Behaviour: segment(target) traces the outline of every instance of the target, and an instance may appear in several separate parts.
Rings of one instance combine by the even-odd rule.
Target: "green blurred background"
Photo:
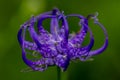
[[[106,51],[101,54],[102,55],[95,56],[93,61],[81,62],[72,62],[67,70],[67,71],[62,73],[62,80],[120,80],[120,51],[119,53],[120,47],[119,48],[120,42],[120,0],[0,0],[0,80],[57,80],[56,67],[53,67],[49,68],[44,72],[30,72],[26,73],[20,72],[22,68],[23,69],[27,67],[22,60],[21,55],[21,50],[18,43],[17,38],[17,32],[21,24],[22,24],[26,21],[32,16],[30,15],[35,15],[35,16],[43,12],[48,11],[54,8],[54,7],[58,7],[60,10],[64,10],[65,14],[76,13],[86,16],[91,13],[99,12],[99,17],[98,15],[100,22],[104,25],[108,32],[109,36],[109,46]],[[103,43],[104,37],[102,31],[99,27],[91,26],[92,30],[95,35],[95,44],[94,49],[100,47]],[[73,26],[78,26],[76,25],[78,21],[79,20],[71,20],[70,25],[71,31],[74,30],[78,30],[79,28]]]

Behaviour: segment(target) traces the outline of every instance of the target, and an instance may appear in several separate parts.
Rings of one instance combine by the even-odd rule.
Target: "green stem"
[[[58,66],[57,69],[57,80],[61,80],[61,70]]]

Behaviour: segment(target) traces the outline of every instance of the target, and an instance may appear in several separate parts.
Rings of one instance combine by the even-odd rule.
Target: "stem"
[[[61,70],[58,66],[57,69],[57,80],[61,80]]]

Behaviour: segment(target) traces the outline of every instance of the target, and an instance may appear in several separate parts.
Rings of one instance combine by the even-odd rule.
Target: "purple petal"
[[[80,58],[81,62],[82,61],[86,60],[86,56],[87,57],[89,52],[92,48],[94,44],[94,39],[91,29],[88,27],[87,22],[88,24],[87,20],[84,20],[81,22],[82,26],[83,26],[87,28],[89,33],[90,33],[90,41],[88,45],[81,48],[75,48],[73,47],[70,51],[71,58],[76,59],[76,58]],[[84,58],[83,59],[83,57],[84,57]]]
[[[38,36],[34,29],[34,17],[32,17],[28,28],[29,32],[31,36],[31,37],[34,41],[38,47],[40,49],[41,49],[41,45],[42,46],[40,42],[38,40]]]
[[[88,27],[84,27],[82,24],[82,21],[80,21],[80,26],[81,24],[82,28],[79,33],[72,37],[70,41],[70,42],[74,44],[78,44],[81,45],[86,35],[88,29],[86,28]],[[82,16],[77,14],[70,14],[72,15],[67,15],[67,17],[77,17],[82,20],[83,20],[87,19]],[[88,23],[87,24],[88,26]]]
[[[95,24],[99,25],[101,27],[104,32],[105,37],[105,41],[102,47],[96,50],[90,51],[89,54],[90,56],[97,55],[101,53],[107,48],[108,44],[108,35],[106,30],[102,24],[95,20]]]
[[[17,34],[18,41],[21,47],[22,47],[23,43],[22,34],[22,28],[20,28],[18,32],[18,36]]]
[[[54,9],[52,15],[57,17],[51,18],[51,29],[50,27],[52,35],[54,36],[55,40],[58,40],[58,33],[59,29],[58,20],[57,13],[60,12],[56,9]]]
[[[62,18],[61,17],[62,21],[62,28],[64,31],[64,35],[63,33],[64,36],[63,37],[64,41],[68,42],[69,30],[68,23],[65,16],[63,15],[65,14],[61,14]]]
[[[24,27],[21,27],[18,33],[18,40],[21,46],[22,50],[22,57],[24,62],[29,66],[33,65],[32,64],[32,62],[27,59],[26,56],[26,55],[23,44],[24,44],[24,40],[23,35],[24,37],[24,32],[21,32],[24,30],[22,28]],[[22,35],[22,33],[23,33],[23,34]]]
[[[55,18],[55,16],[49,15],[42,15],[44,16],[40,16],[38,19],[38,25],[37,23],[38,31],[39,33],[43,33],[46,32],[42,25],[43,20],[50,18]]]

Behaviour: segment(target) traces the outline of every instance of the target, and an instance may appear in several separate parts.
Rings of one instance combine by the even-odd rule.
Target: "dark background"
[[[17,33],[20,26],[22,24],[26,21],[32,16],[30,15],[35,15],[35,16],[43,12],[45,12],[51,10],[55,7],[57,7],[65,12],[65,14],[77,13],[86,16],[91,13],[99,12],[99,16],[98,17],[100,22],[104,25],[108,32],[109,36],[109,45],[106,51],[101,54],[102,55],[95,56],[93,61],[81,62],[72,62],[67,70],[67,71],[62,73],[62,80],[120,80],[120,51],[119,53],[120,47],[119,48],[120,42],[120,32],[119,34],[120,28],[120,0],[0,0],[0,80],[57,80],[56,67],[53,67],[49,68],[44,72],[30,72],[26,73],[20,72],[22,68],[23,69],[27,67],[22,60],[21,55],[21,50],[18,43],[17,38]],[[100,47],[103,43],[104,37],[102,31],[97,27],[91,26],[92,29],[95,37],[95,44],[94,49]],[[71,20],[70,25],[70,29],[74,31],[79,31],[79,27],[73,27],[77,24],[77,20]]]

